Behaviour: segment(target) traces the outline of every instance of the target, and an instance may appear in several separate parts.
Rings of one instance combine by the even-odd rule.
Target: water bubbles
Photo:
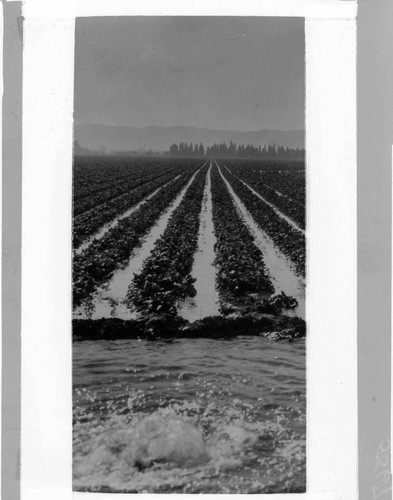
[[[138,407],[142,405],[145,399],[145,395],[143,391],[141,390],[136,390],[131,393],[127,400],[127,408],[131,411]]]
[[[290,372],[292,379],[275,377],[274,372],[283,373],[281,366],[269,364],[277,353],[282,360],[287,356],[290,371],[294,364],[293,346],[263,344],[264,362],[259,358],[261,339],[251,339],[246,352],[242,342],[224,343],[205,339],[196,341],[180,341],[175,345],[141,344],[136,341],[112,343],[111,366],[104,349],[98,350],[96,344],[88,346],[97,364],[110,368],[110,373],[92,374],[80,360],[74,393],[74,490],[162,493],[254,493],[282,492],[284,483],[289,490],[300,491],[305,482],[305,384],[302,378],[296,383],[295,373]],[[191,466],[159,462],[145,468],[134,465],[123,444],[136,433],[140,422],[157,412],[161,415],[168,413],[195,429],[202,437],[210,457],[208,462]],[[213,351],[212,364],[207,363],[206,359]],[[253,362],[250,352],[258,354]]]

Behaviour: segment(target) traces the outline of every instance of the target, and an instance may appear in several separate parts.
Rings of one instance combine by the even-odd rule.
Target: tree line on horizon
[[[238,158],[278,158],[301,159],[305,158],[305,149],[277,146],[273,144],[261,146],[256,146],[249,144],[245,145],[241,144],[237,145],[231,141],[229,146],[225,143],[214,144],[205,148],[202,143],[197,144],[181,142],[178,144],[174,143],[170,146],[168,154],[171,156],[192,157],[215,157]]]
[[[178,144],[175,143],[170,146],[169,151],[138,150],[136,151],[108,151],[103,145],[99,150],[94,151],[82,146],[76,139],[74,142],[74,155],[98,155],[102,156],[113,155],[128,156],[126,155],[163,156],[199,157],[234,158],[258,158],[275,159],[273,158],[301,159],[305,159],[305,150],[297,148],[286,148],[272,144],[268,146],[241,145],[237,145],[231,141],[228,147],[227,143],[214,144],[205,148],[202,143],[197,144],[181,142]]]

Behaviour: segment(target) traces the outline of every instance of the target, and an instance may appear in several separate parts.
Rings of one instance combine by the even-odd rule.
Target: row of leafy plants
[[[270,174],[261,174],[261,172],[257,170],[243,169],[234,167],[230,167],[230,171],[248,184],[265,199],[272,204],[284,214],[295,222],[301,229],[305,230],[305,205],[298,202],[281,193],[277,190],[271,187],[269,183]]]
[[[272,239],[274,243],[289,259],[293,264],[296,271],[299,275],[305,277],[305,235],[295,229],[284,219],[277,214],[273,208],[259,198],[251,191],[233,174],[229,173],[227,169],[221,168],[222,175],[230,182],[233,189],[242,201],[253,218],[262,230]]]
[[[118,224],[107,232],[100,240],[94,240],[90,246],[80,254],[73,257],[73,303],[76,308],[83,300],[88,299],[99,286],[110,280],[115,271],[126,266],[133,251],[140,246],[143,238],[178,195],[198,169],[197,167],[187,169],[185,173],[158,192],[130,216],[120,220]]]
[[[134,169],[139,169],[142,164],[134,159],[130,161],[125,158],[97,156],[74,156],[73,167],[73,198],[74,202],[83,198],[89,197],[114,185],[128,176],[133,175]]]
[[[250,180],[261,181],[272,190],[277,191],[295,204],[305,207],[306,195],[306,174],[304,161],[290,162],[269,162],[262,160],[242,160],[235,162],[231,160],[224,162],[235,175],[242,177],[247,182]]]
[[[248,301],[248,294],[271,294],[275,291],[264,263],[262,251],[254,244],[254,237],[239,214],[235,204],[215,164],[212,170],[212,181],[211,185],[212,197],[212,214],[216,239],[215,250],[216,254],[215,263],[217,270],[217,287],[221,303],[221,311],[225,311],[227,303],[241,305]]]
[[[188,160],[163,158],[131,157],[107,156],[75,156],[73,166],[73,199],[75,208],[78,206],[77,203],[84,199],[88,200],[100,193],[104,196],[105,191],[130,180],[134,181],[154,172],[165,171],[183,164]]]
[[[75,218],[73,222],[73,247],[76,249],[85,241],[92,236],[101,228],[106,224],[110,223],[117,217],[140,202],[146,197],[178,175],[185,171],[187,167],[183,166],[163,175],[154,178],[154,179],[128,190],[127,192],[119,197],[114,198]]]
[[[174,166],[154,166],[146,164],[145,168],[132,169],[132,173],[120,180],[114,185],[109,185],[99,192],[87,196],[74,202],[73,211],[74,217],[88,216],[91,211],[97,209],[104,207],[106,203],[121,197],[125,195],[132,190],[149,182],[182,170],[186,164]]]
[[[198,237],[203,197],[208,166],[206,164],[197,174],[192,183],[188,188],[181,202],[172,214],[162,235],[158,240],[149,258],[145,261],[141,272],[134,277],[129,289],[127,298],[130,305],[147,316],[152,313],[176,315],[177,311],[176,304],[188,296],[195,296],[196,291],[193,285],[195,281],[191,274],[194,258],[198,245]]]

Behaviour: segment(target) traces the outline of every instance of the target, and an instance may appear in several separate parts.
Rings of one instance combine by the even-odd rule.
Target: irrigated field
[[[216,160],[173,158],[80,157],[75,159],[74,175],[73,268],[74,334],[127,336],[166,335],[203,335],[217,330],[238,332],[245,328],[250,332],[260,330],[263,323],[266,330],[291,330],[291,335],[304,335],[305,295],[305,171],[303,162],[252,160]]]
[[[306,491],[305,304],[305,178],[304,165],[261,161],[169,158],[118,158],[77,158],[75,162],[73,284],[73,489],[79,491],[129,493],[300,493]]]

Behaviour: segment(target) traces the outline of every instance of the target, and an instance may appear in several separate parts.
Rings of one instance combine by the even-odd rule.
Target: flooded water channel
[[[165,493],[237,493],[300,492],[305,490],[306,450],[305,341],[273,343],[261,337],[241,337],[231,340],[192,339],[154,342],[133,340],[75,342],[73,348],[73,455],[73,485],[75,490]]]

